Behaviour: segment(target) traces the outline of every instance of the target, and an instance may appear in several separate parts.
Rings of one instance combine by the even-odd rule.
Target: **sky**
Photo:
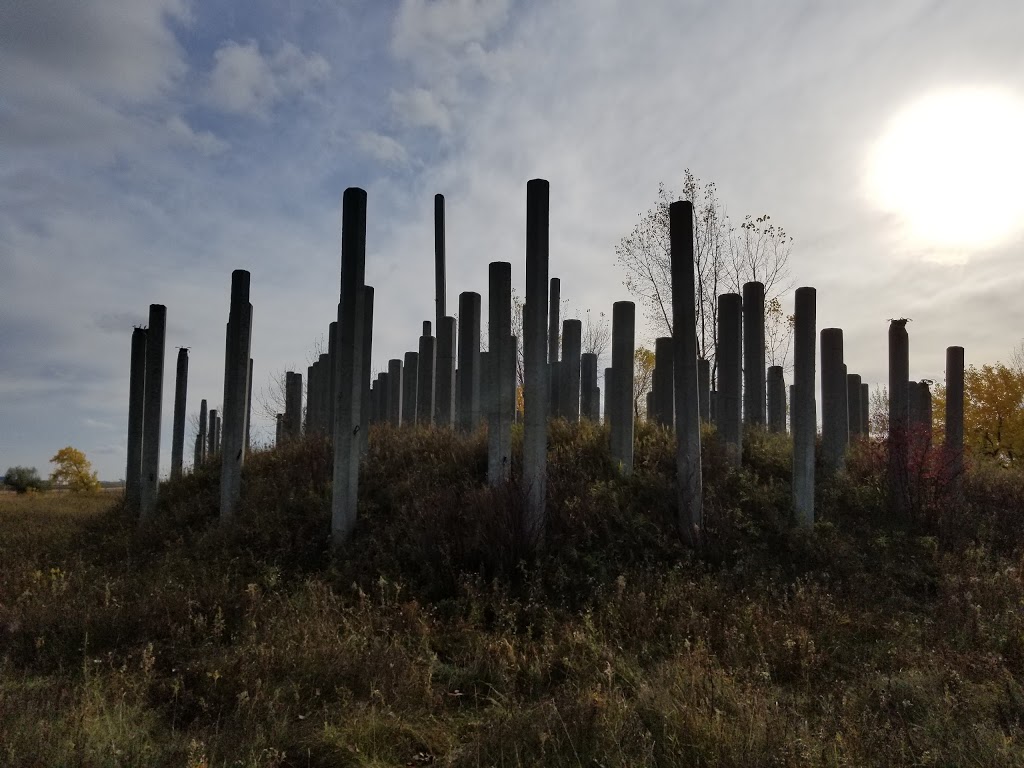
[[[538,176],[551,182],[550,274],[561,278],[564,318],[630,298],[614,248],[657,199],[659,183],[679,189],[685,168],[714,184],[733,219],[768,214],[792,236],[791,284],[817,287],[817,327],[843,327],[847,365],[872,385],[886,381],[888,319],[910,317],[911,377],[942,381],[946,346],[964,345],[968,365],[1006,360],[1024,335],[1022,160],[1016,121],[1024,119],[1024,4],[1017,0],[865,0],[861,2],[694,0],[515,2],[511,0],[276,1],[179,0],[36,0],[0,3],[0,467],[27,465],[49,473],[48,459],[66,444],[83,450],[105,481],[124,477],[130,337],[155,302],[168,307],[161,462],[168,471],[176,347],[190,348],[188,412],[197,412],[200,397],[219,405],[231,270],[250,270],[256,396],[286,369],[304,371],[337,308],[340,267],[340,201],[346,186],[368,190],[366,282],[375,287],[374,370],[414,347],[422,321],[433,318],[433,194],[446,195],[449,313],[463,290],[486,294],[488,262],[511,261],[515,288],[523,294],[526,182]],[[270,440],[271,423],[257,414],[253,437]]]

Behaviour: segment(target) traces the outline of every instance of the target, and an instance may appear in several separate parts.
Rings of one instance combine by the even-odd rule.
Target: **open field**
[[[789,456],[785,441],[758,434],[745,441],[745,469],[731,472],[709,443],[705,459],[708,542],[699,557],[678,544],[671,527],[673,469],[667,432],[640,427],[634,478],[617,477],[599,427],[552,425],[549,484],[552,518],[543,554],[528,557],[515,537],[516,493],[485,490],[486,448],[482,434],[467,440],[443,432],[375,429],[361,481],[361,520],[350,552],[332,561],[328,551],[330,453],[325,443],[310,441],[255,455],[247,465],[239,531],[223,531],[215,524],[217,480],[214,468],[163,486],[159,526],[143,537],[110,495],[0,497],[0,763],[12,766],[840,766],[1024,766],[1024,524],[1024,484],[1020,475],[981,467],[968,476],[962,502],[926,495],[911,520],[890,519],[877,451],[857,449],[846,472],[819,484],[820,523],[809,533],[789,526]]]

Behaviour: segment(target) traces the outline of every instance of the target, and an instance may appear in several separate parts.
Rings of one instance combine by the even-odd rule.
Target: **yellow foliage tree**
[[[96,492],[100,490],[100,484],[96,473],[92,470],[91,465],[84,453],[70,446],[61,449],[49,460],[56,466],[50,477],[51,484],[56,487],[65,487],[74,492]]]
[[[646,394],[651,391],[653,382],[653,374],[655,366],[655,353],[651,350],[642,346],[636,348],[634,355],[634,412],[636,418],[641,419],[646,418]]]
[[[967,449],[977,455],[991,458],[1006,464],[1016,464],[1024,455],[1024,366],[1007,366],[997,362],[995,365],[969,366],[965,371],[964,438]],[[945,386],[938,386],[933,401],[935,435],[941,443],[945,428],[946,395]]]

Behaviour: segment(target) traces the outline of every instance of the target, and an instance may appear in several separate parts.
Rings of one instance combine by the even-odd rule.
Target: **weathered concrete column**
[[[162,305],[149,305],[149,324],[146,338],[145,379],[145,395],[143,407],[143,432],[141,466],[140,505],[140,523],[145,524],[154,517],[159,486],[160,444],[163,374],[165,349],[166,307]]]
[[[795,291],[794,360],[794,383],[791,395],[792,427],[794,445],[793,476],[794,505],[798,524],[807,527],[813,526],[814,520],[815,447],[816,435],[815,378],[816,316],[816,290],[811,287],[801,287]]]
[[[644,417],[646,421],[654,422],[654,395],[653,391],[648,391],[645,396],[645,406]]]
[[[491,485],[498,485],[509,478],[511,460],[511,428],[514,398],[509,372],[514,370],[515,362],[511,345],[511,264],[506,262],[492,262],[489,266],[489,316],[488,331],[489,335],[488,374],[493,396],[488,421],[488,477]]]
[[[674,401],[675,395],[673,357],[672,353],[673,343],[672,337],[660,337],[655,339],[655,366],[652,376],[652,413],[653,419],[657,424],[670,428],[674,427]]]
[[[219,414],[217,409],[211,409],[209,412],[209,424],[208,441],[207,458],[219,453],[219,434],[218,430],[219,418]]]
[[[847,374],[847,395],[848,415],[847,419],[851,441],[862,436],[861,412],[861,376],[857,374]]]
[[[890,490],[889,497],[891,509],[895,512],[901,512],[905,509],[907,487],[909,410],[907,393],[909,377],[909,343],[905,319],[890,320],[888,339],[889,343],[889,432],[888,436],[889,460],[888,466]]]
[[[230,308],[226,334],[224,392],[221,433],[221,458],[220,519],[223,524],[232,522],[241,491],[241,472],[244,461],[246,419],[248,400],[248,383],[250,356],[252,316],[252,306],[250,302],[250,272],[236,269],[232,274]]]
[[[182,473],[184,450],[184,438],[186,415],[186,407],[188,368],[188,348],[179,348],[176,365],[175,397],[172,430],[171,479],[181,478]]]
[[[551,418],[558,418],[564,416],[560,402],[562,375],[561,368],[562,364],[559,360],[549,364],[550,389],[549,390],[549,411]]]
[[[327,390],[325,394],[325,411],[324,415],[325,421],[325,433],[332,445],[334,441],[338,393],[340,360],[338,354],[338,342],[340,334],[337,321],[330,322],[328,334],[328,365],[325,375]]]
[[[252,406],[252,389],[254,362],[251,356],[248,362],[248,369],[246,389],[245,424],[243,450],[243,456],[248,455],[251,450],[251,437],[250,433]],[[250,317],[250,337],[251,335],[251,315]],[[301,409],[300,411],[300,430],[301,428]],[[300,401],[301,399],[301,383],[300,385]]]
[[[744,404],[743,424],[762,426],[766,425],[765,309],[765,286],[759,282],[748,282],[743,285],[742,296]]]
[[[920,401],[920,431],[923,444],[926,448],[931,446],[932,442],[933,418],[933,410],[932,395],[930,389],[930,381],[922,380],[918,385],[918,394]]]
[[[142,462],[144,419],[144,407],[146,392],[146,353],[147,329],[138,327],[133,330],[131,344],[129,396],[127,446],[127,460],[125,480],[125,495],[128,509],[137,515],[140,511],[142,476]]]
[[[922,415],[920,409],[921,402],[918,382],[912,380],[907,382],[907,390],[908,430],[912,431],[921,423]]]
[[[404,359],[402,401],[402,425],[411,427],[417,425],[417,398],[418,376],[418,352],[405,352]]]
[[[356,522],[358,493],[358,473],[361,448],[361,418],[364,393],[363,348],[365,313],[363,305],[366,295],[364,291],[366,232],[366,192],[358,188],[348,188],[343,197],[341,260],[341,282],[338,325],[337,357],[335,366],[336,386],[331,395],[334,402],[334,462],[332,508],[332,543],[339,547],[349,541]]]
[[[770,366],[767,370],[767,384],[768,428],[770,432],[782,434],[786,433],[786,387],[784,377],[784,370],[782,366]]]
[[[307,367],[306,378],[306,402],[302,430],[307,435],[312,435],[316,430],[314,425],[315,417],[316,379],[316,362]]]
[[[199,417],[199,425],[197,437],[197,445],[198,453],[195,464],[196,468],[206,460],[208,447],[208,414],[207,401],[203,398],[201,401]]]
[[[946,349],[945,377],[946,389],[944,449],[946,453],[946,460],[952,481],[954,491],[958,491],[961,485],[964,468],[964,420],[965,398],[965,363],[964,348],[959,346],[951,346]]]
[[[275,416],[275,446],[281,446],[285,441],[285,430],[284,426],[285,422],[285,414],[277,413]]]
[[[595,353],[582,353],[581,358],[581,409],[581,418],[591,421],[599,421],[599,410],[597,419],[595,418],[596,404],[595,402],[598,396],[597,379],[597,367],[598,359]]]
[[[794,394],[795,390],[794,385],[790,384],[788,388],[790,405],[789,412],[789,430],[791,434],[794,432],[794,423],[795,399]]]
[[[601,387],[595,386],[593,390],[592,411],[591,420],[596,424],[601,424]]]
[[[284,429],[286,438],[292,440],[298,440],[301,436],[302,391],[303,383],[301,374],[294,372],[286,372],[286,404]]]
[[[480,359],[481,321],[481,295],[475,292],[462,292],[459,297],[459,338],[458,359],[459,381],[459,428],[464,432],[474,432],[481,420],[481,363]]]
[[[718,433],[722,440],[731,464],[736,467],[740,466],[742,459],[742,390],[741,345],[742,297],[734,292],[718,296],[718,362],[717,417]]]
[[[845,461],[845,453],[849,443],[847,392],[847,384],[843,359],[844,353],[842,328],[825,328],[820,333],[820,343],[822,407],[822,457],[824,466],[834,471],[843,468]]]
[[[673,323],[672,346],[674,401],[676,421],[676,457],[678,500],[677,523],[686,542],[691,546],[699,546],[702,537],[703,521],[700,427],[701,423],[700,404],[701,390],[696,331],[695,282],[693,242],[693,217],[692,204],[686,200],[671,203],[669,210]]]
[[[549,417],[553,418],[559,415],[558,399],[561,379],[558,374],[557,368],[560,352],[560,342],[559,333],[561,329],[560,320],[560,278],[550,278],[549,284],[548,317],[548,347],[547,360],[549,367],[549,375],[550,384],[548,401]]]
[[[418,365],[417,404],[417,425],[432,425],[435,411],[435,379],[436,339],[431,333],[431,321],[424,321],[422,334],[419,341]]]
[[[604,369],[604,388],[603,411],[603,418],[604,424],[610,426],[612,422],[611,396],[614,388],[612,383],[613,375],[613,368],[609,367]]]
[[[868,383],[861,383],[860,408],[861,433],[864,438],[869,437],[870,431],[870,388]]]
[[[698,394],[700,418],[704,423],[712,423],[712,414],[710,400],[710,394],[711,390],[710,383],[710,362],[702,358],[698,358]]]
[[[223,419],[219,411],[217,414],[215,428],[215,436],[214,434],[216,451],[219,457],[223,449],[222,440],[222,431]]]
[[[446,315],[446,259],[445,218],[445,197],[441,194],[436,194],[434,198],[434,239],[435,261],[435,325],[440,343],[443,319]]]
[[[390,424],[395,427],[400,427],[402,423],[402,410],[404,387],[404,375],[402,359],[390,359],[388,365],[388,378],[389,382],[388,399],[388,412]]]
[[[527,542],[538,543],[543,537],[546,525],[547,426],[550,411],[548,402],[553,384],[550,379],[549,355],[553,350],[550,336],[549,313],[554,310],[557,323],[557,295],[555,306],[549,307],[548,288],[557,293],[554,280],[549,286],[549,206],[550,188],[547,180],[533,179],[527,183],[526,272],[526,304],[524,320],[524,400],[523,475],[526,497],[526,511],[523,534]],[[577,381],[579,372],[579,352],[577,348],[576,361]]]
[[[435,396],[435,424],[446,429],[452,428],[454,423],[455,368],[456,364],[456,321],[454,317],[443,317],[438,330]]]
[[[621,301],[613,303],[612,336],[612,354],[611,425],[611,456],[625,476],[632,474],[634,444],[634,391],[635,317],[635,303]]]
[[[363,402],[361,408],[360,457],[365,455],[368,451],[369,425],[369,413],[366,400],[370,388],[372,373],[372,347],[374,288],[364,284],[360,289],[363,315],[362,338],[362,362],[361,369]]]
[[[581,356],[582,332],[582,322],[576,318],[563,321],[562,332],[562,360],[559,366],[559,408],[562,416],[572,423],[578,423],[580,416]]]

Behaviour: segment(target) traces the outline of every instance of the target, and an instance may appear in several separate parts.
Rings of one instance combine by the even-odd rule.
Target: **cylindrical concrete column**
[[[742,456],[742,406],[741,391],[742,387],[741,346],[742,300],[740,294],[728,293],[718,296],[718,378],[717,417],[718,433],[725,447],[727,455],[733,466],[740,467]]]
[[[292,440],[298,440],[301,436],[302,391],[303,381],[301,374],[294,372],[286,372],[286,401],[285,422],[284,426],[286,438]]]
[[[710,383],[710,361],[699,357],[697,362],[698,368],[698,394],[700,418],[704,423],[713,423],[710,399],[710,394],[711,390]]]
[[[611,457],[618,465],[622,474],[631,475],[633,469],[634,407],[635,306],[633,302],[620,301],[613,304],[612,336],[612,357],[611,424]]]
[[[454,427],[454,409],[456,353],[456,321],[454,317],[442,317],[438,331],[437,344],[437,356],[435,382],[435,425],[448,429]]]
[[[848,412],[847,420],[851,439],[862,437],[861,410],[861,376],[857,374],[847,374],[847,399]]]
[[[441,194],[436,194],[434,198],[434,239],[435,261],[435,322],[439,340],[442,333],[442,321],[446,314],[445,302],[446,286],[445,219],[445,197]]]
[[[241,472],[244,460],[252,318],[252,306],[250,302],[250,273],[244,270],[234,270],[232,274],[230,307],[226,334],[224,392],[221,433],[221,454],[220,521],[225,524],[232,521],[241,491]]]
[[[188,368],[188,348],[179,348],[176,365],[176,377],[173,421],[171,467],[171,479],[181,478],[182,473],[184,450],[184,438],[186,415],[186,407]]]
[[[315,373],[316,365],[315,363],[307,367],[305,383],[306,407],[305,405],[302,431],[307,435],[312,435],[316,430],[314,424],[314,420],[316,389],[316,384]]]
[[[744,424],[762,426],[766,424],[765,309],[765,286],[760,282],[747,282],[742,287],[743,328]]]
[[[613,376],[613,368],[609,367],[604,369],[604,386],[603,415],[604,424],[610,426],[612,421],[611,395],[613,390],[612,382]]]
[[[511,347],[511,264],[506,262],[492,262],[489,266],[489,346],[488,363],[491,369],[489,375],[494,397],[489,415],[488,442],[488,475],[491,486],[502,483],[509,478],[511,458],[511,426],[514,403],[514,394],[508,374],[510,367],[514,370]]]
[[[965,357],[964,348],[959,346],[951,346],[946,349],[945,377],[946,387],[944,448],[950,473],[956,488],[958,488],[964,471],[964,421],[965,399]]]
[[[547,355],[549,386],[548,407],[550,419],[560,416],[558,403],[561,378],[558,373],[557,367],[560,353],[560,278],[550,278],[549,284],[548,313],[548,351]]]
[[[652,413],[653,421],[662,426],[672,428],[674,424],[674,399],[675,395],[673,374],[672,337],[660,337],[655,339],[655,366],[652,377]]]
[[[218,409],[211,409],[209,412],[209,423],[208,440],[207,457],[219,454],[219,436],[218,432],[219,414]]]
[[[424,332],[419,341],[418,365],[417,406],[417,425],[432,425],[435,411],[435,390],[436,338],[430,334],[430,323],[424,322]]]
[[[199,452],[196,462],[196,468],[206,460],[208,448],[208,409],[206,400],[202,398],[200,407],[198,437],[197,443]]]
[[[793,475],[794,504],[798,524],[809,527],[814,523],[815,444],[816,440],[815,376],[816,320],[816,290],[811,287],[801,287],[795,291],[794,360],[794,383],[791,396],[792,428],[794,446]]]
[[[143,429],[140,498],[140,522],[144,524],[150,521],[154,516],[159,487],[160,443],[163,375],[165,350],[166,307],[162,305],[150,305],[146,347],[145,395],[143,407]]]
[[[459,414],[460,419],[459,428],[465,432],[473,432],[481,422],[481,364],[480,360],[481,322],[481,295],[475,292],[462,292],[459,298],[459,337],[458,364],[460,385],[459,390],[460,403]]]
[[[334,442],[338,397],[340,361],[338,350],[338,343],[340,335],[337,321],[329,323],[328,340],[328,354],[329,362],[325,376],[327,387],[325,399],[325,431],[330,442]]]
[[[599,421],[599,414],[595,419],[595,401],[598,392],[597,385],[597,369],[598,359],[595,353],[581,353],[581,418],[592,421]]]
[[[137,515],[140,511],[142,476],[142,461],[144,418],[144,407],[146,392],[146,351],[147,329],[138,327],[133,330],[131,345],[126,472],[125,479],[125,495],[128,509]]]
[[[845,453],[849,443],[849,437],[847,395],[847,383],[843,359],[844,353],[842,328],[826,328],[820,332],[821,354],[822,430],[822,457],[824,466],[833,470],[841,469],[845,462]]]
[[[285,430],[284,426],[285,422],[285,414],[277,413],[275,416],[275,446],[281,446],[285,441]]]
[[[368,450],[369,427],[368,418],[369,412],[366,406],[365,398],[368,393],[372,378],[372,349],[374,305],[374,290],[373,286],[363,285],[360,290],[363,315],[362,338],[362,362],[361,366],[362,390],[364,401],[361,412],[360,448],[360,456],[364,456]]]
[[[410,351],[404,354],[402,398],[402,425],[410,427],[417,425],[417,398],[418,376],[418,352]]]
[[[906,326],[907,319],[897,319],[890,321],[888,338],[889,342],[889,432],[888,436],[889,462],[890,506],[894,512],[902,512],[905,507],[907,493],[909,404],[907,395],[909,376],[909,342]]]
[[[868,437],[870,433],[870,388],[868,383],[861,383],[860,413],[861,433],[864,438]]]
[[[389,383],[388,398],[388,412],[390,424],[396,428],[402,425],[402,404],[404,388],[404,375],[402,359],[390,359],[388,365],[388,377]]]
[[[582,325],[580,320],[576,319],[563,320],[562,335],[562,360],[559,366],[559,408],[562,416],[572,423],[578,423],[580,415],[580,388],[581,366]]]
[[[246,388],[245,423],[243,450],[243,456],[248,455],[251,450],[251,436],[250,432],[252,407],[252,388],[254,364],[253,360],[250,356],[248,363],[248,368]],[[251,306],[250,308],[250,337],[251,335]],[[299,419],[301,428],[301,406]],[[301,383],[300,385],[300,403],[301,401]]]
[[[767,369],[767,382],[768,428],[770,432],[781,434],[786,433],[786,387],[784,377],[784,370],[782,366],[772,366]]]

